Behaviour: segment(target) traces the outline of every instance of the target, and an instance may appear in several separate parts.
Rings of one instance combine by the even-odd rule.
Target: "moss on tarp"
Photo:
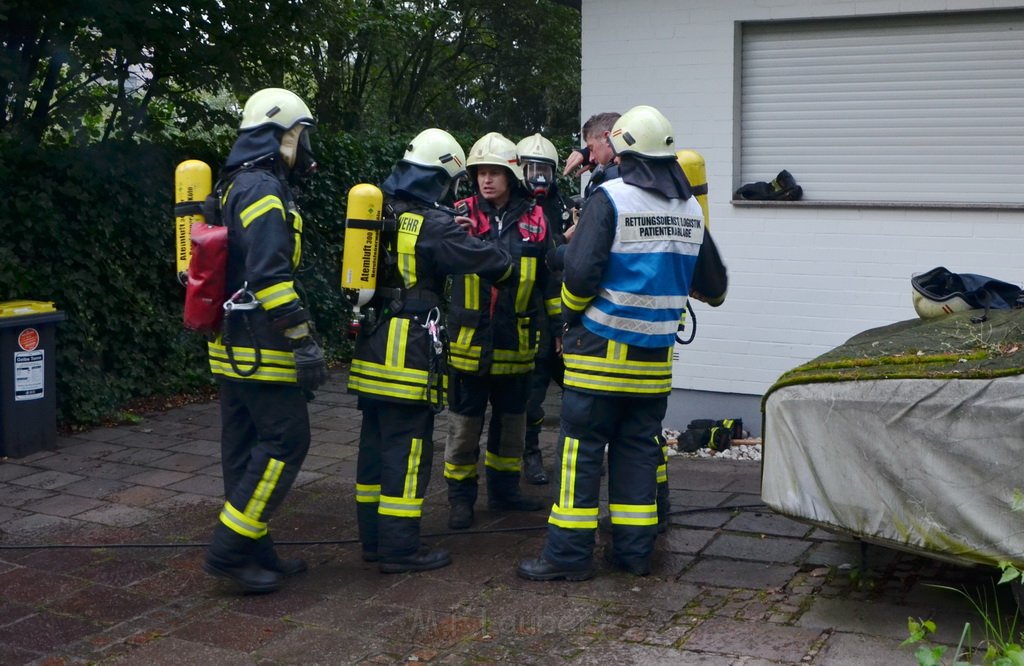
[[[782,375],[767,391],[762,402],[762,411],[769,394],[780,388],[797,384],[888,379],[979,379],[1024,374],[1024,309],[990,311],[986,320],[980,323],[970,321],[984,313],[980,310],[952,314],[929,320],[916,319],[899,322],[859,333],[840,346]]]

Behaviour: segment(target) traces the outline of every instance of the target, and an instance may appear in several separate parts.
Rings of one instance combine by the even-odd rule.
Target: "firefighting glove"
[[[327,365],[322,350],[311,334],[295,341],[293,345],[293,350],[295,362],[297,385],[307,391],[314,391],[327,381],[328,376]]]

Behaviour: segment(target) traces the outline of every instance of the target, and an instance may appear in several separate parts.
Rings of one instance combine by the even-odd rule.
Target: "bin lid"
[[[57,312],[53,302],[43,301],[21,300],[12,300],[10,301],[0,302],[0,318]]]

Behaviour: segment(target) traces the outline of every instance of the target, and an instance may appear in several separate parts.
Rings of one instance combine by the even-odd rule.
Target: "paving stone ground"
[[[501,515],[488,512],[482,496],[474,531],[449,533],[441,468],[446,419],[439,416],[435,440],[435,466],[422,526],[428,540],[453,551],[453,566],[417,575],[383,575],[359,558],[353,495],[359,419],[354,398],[344,392],[344,372],[337,372],[312,404],[313,444],[307,464],[271,527],[282,551],[306,558],[312,567],[272,596],[245,596],[201,573],[202,547],[217,517],[221,492],[218,404],[190,405],[144,416],[138,423],[97,429],[59,438],[58,449],[0,461],[0,664],[395,664],[399,663],[664,664],[720,666],[916,664],[911,647],[900,647],[909,617],[934,619],[940,642],[955,645],[966,620],[981,640],[979,619],[966,599],[935,584],[985,592],[1008,610],[1014,603],[990,570],[962,568],[858,542],[773,513],[759,502],[760,463],[670,458],[673,524],[658,540],[652,576],[637,579],[599,564],[599,576],[582,583],[520,581],[514,574],[517,561],[540,553],[547,514]],[[559,391],[552,387],[542,442],[548,463],[554,460]],[[550,499],[554,486],[524,486],[528,493]]]

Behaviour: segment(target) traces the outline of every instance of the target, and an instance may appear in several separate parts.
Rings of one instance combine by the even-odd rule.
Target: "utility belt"
[[[440,298],[437,293],[429,290],[418,288],[409,289],[396,287],[385,287],[377,289],[375,297],[379,298],[384,310],[395,316],[401,313],[413,315],[428,313],[432,308],[440,306]]]

